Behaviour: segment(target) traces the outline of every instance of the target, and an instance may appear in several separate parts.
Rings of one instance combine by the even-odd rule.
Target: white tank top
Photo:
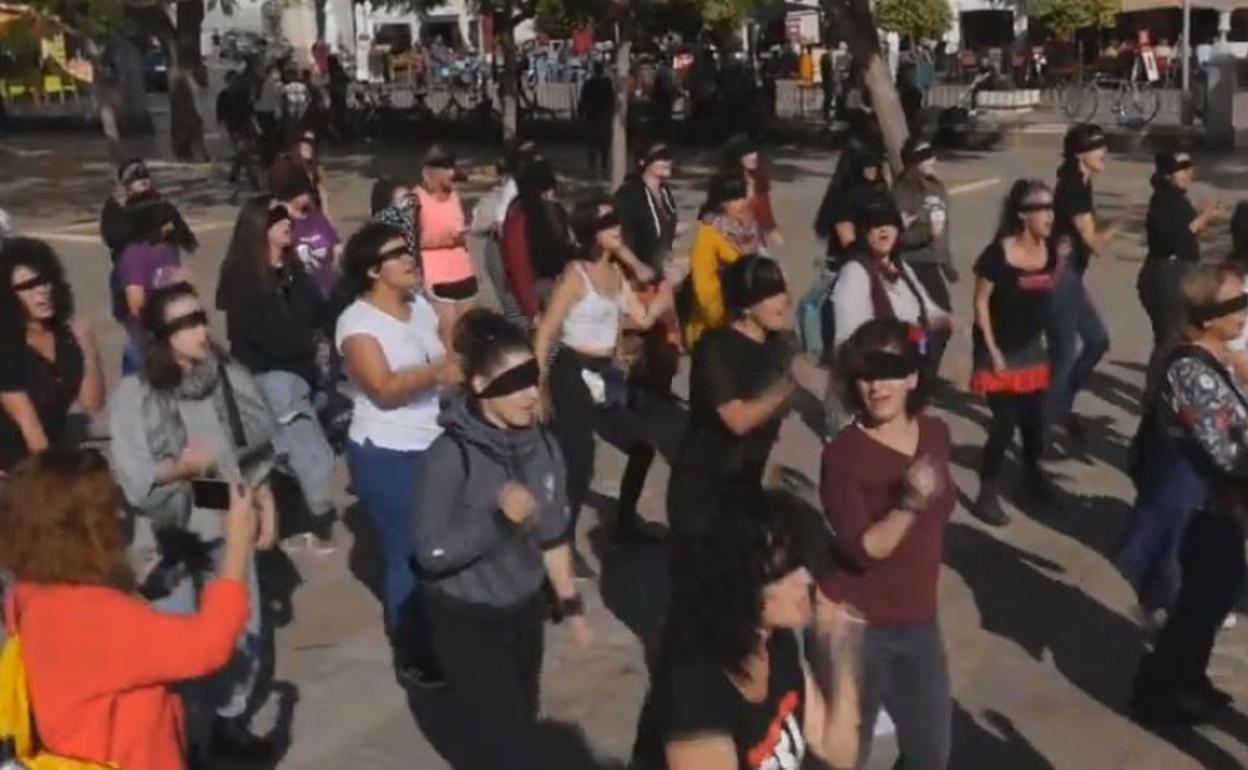
[[[586,294],[570,308],[563,322],[562,337],[564,344],[583,352],[604,352],[615,348],[619,334],[622,294],[611,298],[599,292],[582,263],[578,261],[573,263],[586,285]]]

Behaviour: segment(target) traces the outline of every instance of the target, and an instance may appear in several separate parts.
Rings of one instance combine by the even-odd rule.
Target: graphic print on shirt
[[[778,701],[776,715],[771,722],[762,740],[746,752],[747,766],[752,770],[798,770],[802,765],[806,747],[801,728],[795,715],[799,702],[799,694],[795,691],[790,691]]]

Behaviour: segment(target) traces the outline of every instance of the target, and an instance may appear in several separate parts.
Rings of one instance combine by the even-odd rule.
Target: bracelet
[[[584,615],[585,608],[583,599],[579,594],[575,594],[567,598],[559,598],[558,603],[559,613],[561,617],[574,617]]]

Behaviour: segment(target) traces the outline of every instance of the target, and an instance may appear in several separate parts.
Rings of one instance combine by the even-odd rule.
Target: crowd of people
[[[892,719],[906,768],[940,770],[950,763],[953,703],[936,602],[945,526],[956,505],[949,427],[927,407],[942,388],[941,356],[959,319],[948,286],[960,277],[950,245],[949,197],[932,144],[912,137],[893,180],[878,135],[859,131],[842,154],[813,225],[827,244],[824,274],[802,301],[818,310],[817,339],[795,336],[793,290],[776,258],[789,223],[772,207],[767,158],[744,136],[725,145],[693,230],[688,276],[671,269],[680,215],[670,184],[675,157],[663,142],[644,147],[620,189],[565,200],[555,166],[532,141],[515,141],[500,161],[498,186],[470,217],[459,194],[461,164],[446,147],[429,148],[418,180],[377,180],[367,224],[340,238],[312,132],[301,128],[266,163],[263,192],[242,203],[211,303],[186,268],[198,241],[140,159],[123,163],[100,219],[115,317],[125,332],[120,380],[107,395],[108,455],[82,447],[84,420],[105,410],[107,368],[55,250],[39,239],[7,237],[0,258],[0,570],[6,571],[5,626],[10,642],[0,672],[20,670],[39,733],[23,750],[137,770],[208,766],[216,758],[268,759],[276,748],[249,725],[264,657],[264,594],[254,552],[277,547],[326,555],[337,548],[336,462],[344,455],[353,494],[378,546],[381,615],[398,681],[408,688],[449,690],[474,741],[464,768],[533,767],[546,622],[565,622],[578,645],[594,643],[579,582],[595,576],[578,551],[577,520],[589,501],[599,437],[626,456],[610,533],[622,548],[670,543],[670,593],[633,752],[638,769],[799,768],[807,751],[836,768],[864,767],[881,712]],[[1214,640],[1248,574],[1238,492],[1248,474],[1247,206],[1232,216],[1233,259],[1200,265],[1199,239],[1225,215],[1221,205],[1193,206],[1191,156],[1158,153],[1139,294],[1152,322],[1155,347],[1130,470],[1140,492],[1115,560],[1139,597],[1139,621],[1158,633],[1134,680],[1133,709],[1141,721],[1199,723],[1230,703],[1205,672]],[[1008,524],[1000,482],[1014,432],[1020,433],[1025,510],[1060,504],[1061,494],[1043,468],[1053,445],[1077,455],[1087,437],[1073,407],[1109,342],[1083,278],[1114,237],[1097,220],[1093,182],[1106,169],[1106,137],[1095,125],[1073,126],[1054,185],[1022,178],[1009,187],[995,234],[974,262],[972,390],[991,412],[972,514],[991,527]],[[830,372],[818,494],[807,499],[764,482],[781,425],[816,364]],[[647,403],[671,403],[681,355],[691,357],[687,428],[671,460],[666,529],[644,520],[638,505],[657,451],[641,416]],[[485,280],[493,284],[503,312],[478,306]],[[209,333],[211,313],[224,313],[225,340]],[[468,249],[470,237],[484,242],[482,274]]]

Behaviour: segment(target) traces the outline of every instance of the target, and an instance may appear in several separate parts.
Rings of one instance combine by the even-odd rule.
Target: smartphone
[[[207,479],[192,479],[193,503],[196,508],[225,511],[229,508],[229,485],[226,481]]]

